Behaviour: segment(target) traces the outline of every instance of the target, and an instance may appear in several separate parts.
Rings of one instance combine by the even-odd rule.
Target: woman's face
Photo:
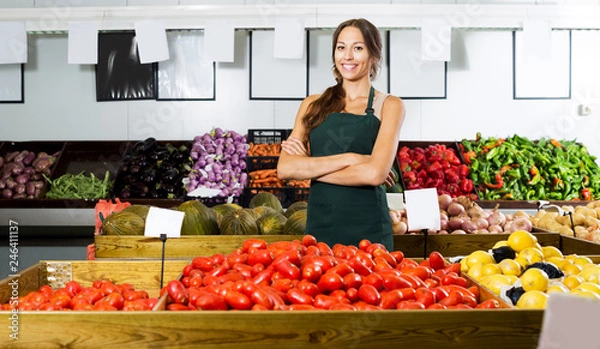
[[[349,25],[340,32],[336,45],[334,58],[336,67],[344,80],[356,81],[369,76],[371,68],[371,59],[365,43],[364,38],[361,32],[358,28]]]

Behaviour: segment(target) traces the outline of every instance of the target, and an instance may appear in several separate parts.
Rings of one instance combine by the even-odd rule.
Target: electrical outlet
[[[584,104],[580,104],[578,107],[578,114],[581,116],[586,116],[590,115],[592,111],[590,105]]]

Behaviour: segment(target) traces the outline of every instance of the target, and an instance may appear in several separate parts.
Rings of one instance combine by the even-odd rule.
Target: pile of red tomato
[[[158,302],[158,298],[150,298],[147,292],[142,290],[135,290],[133,286],[129,284],[115,284],[108,280],[98,280],[93,282],[91,287],[84,287],[75,281],[71,281],[65,284],[65,287],[55,290],[47,285],[41,286],[38,291],[31,292],[26,295],[2,305],[0,310],[11,310],[16,307],[19,311],[34,310],[56,311],[63,310],[92,311],[96,310],[101,311],[114,311],[118,310],[129,311],[151,311]]]
[[[440,253],[434,251],[427,259],[420,263],[405,257],[401,251],[389,252],[383,245],[363,240],[358,247],[338,244],[331,247],[306,234],[301,240],[275,242],[270,244],[260,239],[250,239],[245,241],[242,247],[227,255],[221,254],[193,259],[183,270],[181,279],[171,281],[161,290],[161,294],[168,293],[167,310],[371,310],[394,309],[453,309],[498,308],[500,304],[494,299],[479,303],[479,287],[469,285],[467,279],[460,276],[460,264],[447,264]]]

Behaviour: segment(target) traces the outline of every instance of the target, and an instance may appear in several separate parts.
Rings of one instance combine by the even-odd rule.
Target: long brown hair
[[[304,142],[308,142],[308,137],[311,131],[316,127],[321,124],[330,113],[342,111],[345,107],[345,91],[342,86],[342,77],[335,64],[335,52],[339,35],[343,29],[350,26],[355,27],[360,30],[364,38],[369,55],[373,63],[371,67],[370,78],[375,79],[378,72],[382,54],[382,41],[378,29],[370,22],[363,18],[347,20],[341,23],[334,32],[332,42],[332,50],[333,72],[336,81],[336,85],[329,87],[314,101],[309,106],[303,121],[306,130]]]

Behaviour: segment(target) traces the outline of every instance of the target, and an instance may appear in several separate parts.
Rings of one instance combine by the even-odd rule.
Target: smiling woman
[[[282,179],[311,179],[311,188],[308,202],[307,233],[331,245],[338,243],[357,245],[363,239],[381,243],[392,251],[392,226],[385,193],[382,184],[393,181],[391,170],[398,142],[399,132],[405,116],[404,105],[399,98],[376,91],[370,82],[376,78],[381,58],[382,43],[378,29],[366,19],[351,19],[340,24],[333,34],[332,47],[333,74],[337,83],[318,95],[311,95],[302,102],[290,137],[282,143],[282,150],[278,165],[278,176]]]

